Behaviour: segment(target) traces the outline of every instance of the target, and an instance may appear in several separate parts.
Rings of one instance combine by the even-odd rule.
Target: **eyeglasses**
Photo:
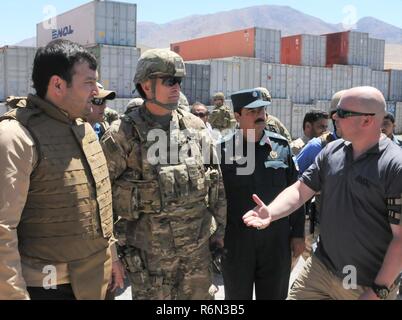
[[[365,113],[353,111],[345,110],[341,108],[337,108],[336,113],[338,117],[344,119],[344,118],[362,116],[374,116],[377,114],[373,113]]]
[[[204,118],[204,117],[208,116],[208,112],[202,113],[204,112],[201,112],[197,113],[193,113],[194,115],[200,118]]]
[[[183,79],[179,77],[161,77],[162,81],[162,84],[167,87],[172,87],[177,84],[179,84],[180,87]]]
[[[92,104],[98,106],[100,106],[104,104],[105,103],[105,99],[101,98],[93,98],[92,100]]]

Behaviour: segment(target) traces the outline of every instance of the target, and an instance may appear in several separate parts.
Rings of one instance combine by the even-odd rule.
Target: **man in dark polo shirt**
[[[289,217],[274,222],[269,230],[259,230],[248,228],[243,224],[242,216],[255,206],[250,196],[255,193],[259,193],[264,201],[272,201],[278,194],[297,180],[298,173],[294,164],[290,147],[288,141],[280,135],[269,131],[266,127],[266,121],[267,117],[266,108],[270,103],[269,99],[259,88],[235,92],[231,97],[233,104],[235,116],[240,128],[232,137],[220,145],[222,158],[221,165],[227,200],[227,225],[225,235],[225,249],[227,253],[223,260],[223,273],[225,292],[225,299],[230,300],[252,300],[254,285],[256,300],[275,300],[286,299],[288,291],[291,261],[291,252],[296,258],[304,251],[304,211],[303,207]]]
[[[339,140],[328,145],[297,183],[287,189],[267,207],[256,195],[254,199],[259,205],[243,217],[246,225],[265,229],[272,222],[285,216],[299,207],[318,191],[322,191],[321,230],[321,239],[317,251],[312,258],[308,260],[303,270],[291,289],[289,299],[395,299],[397,291],[398,276],[402,266],[402,239],[401,216],[402,172],[402,149],[381,134],[381,127],[386,111],[386,103],[380,91],[371,87],[358,87],[346,91],[342,96],[334,118],[344,140]]]

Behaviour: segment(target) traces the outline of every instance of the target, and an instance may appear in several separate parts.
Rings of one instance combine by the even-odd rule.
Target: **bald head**
[[[381,123],[386,113],[386,102],[384,97],[382,93],[376,88],[366,86],[368,87],[357,87],[344,91],[340,100],[339,104],[344,108],[348,110],[361,112],[366,113],[374,113],[377,115],[375,116]]]

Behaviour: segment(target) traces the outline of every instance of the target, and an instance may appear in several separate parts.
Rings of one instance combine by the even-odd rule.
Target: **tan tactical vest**
[[[165,163],[151,164],[148,158],[148,154],[155,142],[147,139],[149,133],[151,129],[143,116],[145,108],[141,107],[133,110],[124,117],[121,121],[129,121],[134,129],[133,134],[138,140],[141,156],[142,171],[140,177],[133,179],[129,172],[124,173],[115,183],[113,189],[114,194],[127,194],[126,189],[130,188],[129,194],[132,195],[130,208],[124,209],[114,202],[114,213],[128,220],[133,221],[139,219],[136,231],[132,232],[134,237],[129,243],[139,248],[147,250],[148,246],[145,243],[149,234],[153,234],[153,238],[157,238],[157,232],[163,233],[162,229],[169,223],[168,229],[174,236],[176,245],[186,242],[186,238],[197,237],[200,232],[201,225],[205,224],[207,207],[218,200],[218,189],[213,187],[218,185],[219,174],[217,170],[210,168],[206,168],[202,157],[199,131],[204,129],[195,122],[192,115],[180,110],[173,112],[172,126],[168,138],[168,151],[176,146],[179,154],[185,150],[190,150],[185,158],[177,157],[174,161],[166,159]],[[186,136],[185,132],[192,129],[196,131],[194,135]],[[210,220],[205,231],[208,238]],[[135,159],[128,159],[128,163],[135,162]],[[137,157],[137,154],[133,153],[129,157]],[[166,243],[161,245],[170,245]],[[154,228],[153,232],[149,231]]]
[[[35,96],[30,96],[27,101],[27,107],[14,109],[0,119],[15,119],[26,127],[35,141],[36,149],[38,153],[38,162],[31,176],[29,192],[18,229],[19,249],[22,255],[43,260],[66,263],[86,258],[99,252],[109,246],[108,240],[112,235],[113,228],[111,188],[106,160],[96,136],[90,125],[80,120],[73,122],[57,108]]]

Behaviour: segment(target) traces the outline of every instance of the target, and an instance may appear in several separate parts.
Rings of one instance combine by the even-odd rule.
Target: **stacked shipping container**
[[[60,38],[67,39],[85,46],[92,46],[100,44],[136,47],[137,5],[127,3],[111,1],[103,1],[95,0],[52,18],[37,24],[37,43],[38,47],[44,46],[51,41]]]
[[[133,92],[135,88],[133,81],[137,65],[140,55],[140,50],[134,47],[122,46],[98,45],[97,46],[88,48],[88,50],[94,54],[97,59],[99,65],[98,69],[99,75],[99,80],[106,89],[116,91],[118,98],[128,98],[133,96]]]
[[[33,65],[33,61],[36,53],[36,48],[28,47],[23,47],[7,46],[0,49],[0,101],[4,101],[7,97],[12,95],[17,96],[25,96],[35,91],[32,87],[31,77]]]
[[[281,40],[281,64],[287,64],[305,66],[309,66],[324,67],[326,64],[326,39],[324,36],[314,35],[302,35],[298,35],[287,37],[283,37]]]
[[[281,32],[277,30],[258,28],[255,27],[247,29],[216,35],[171,44],[171,50],[182,56],[185,61],[189,61],[211,59],[231,57],[236,56],[243,57],[258,58],[264,62],[273,63],[280,63],[280,44]]]

